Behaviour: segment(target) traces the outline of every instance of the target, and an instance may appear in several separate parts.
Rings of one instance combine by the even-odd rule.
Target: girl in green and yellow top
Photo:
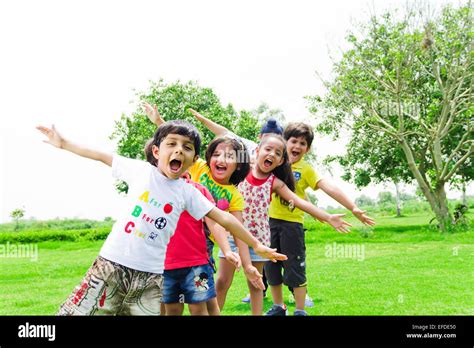
[[[236,186],[245,178],[248,173],[250,168],[246,149],[242,142],[234,138],[224,136],[215,138],[208,146],[205,156],[207,161],[200,159],[189,169],[191,180],[199,183],[208,188],[216,203],[217,207],[234,215],[239,221],[243,222],[242,217],[242,211],[244,208],[244,201],[242,196]],[[232,283],[236,269],[234,265],[228,262],[224,258],[220,258],[216,285],[217,301],[221,311],[225,303],[226,295]],[[247,278],[258,288],[264,288],[260,273],[251,263],[248,246],[239,240],[235,239]]]

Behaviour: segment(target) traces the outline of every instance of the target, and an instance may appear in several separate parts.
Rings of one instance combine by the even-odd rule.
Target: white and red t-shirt
[[[183,179],[172,180],[161,174],[158,168],[144,161],[126,158],[118,155],[114,155],[112,165],[112,173],[115,178],[125,181],[128,185],[127,204],[115,223],[100,252],[100,256],[117,263],[136,270],[161,274],[163,273],[166,250],[169,240],[174,233],[181,214],[186,211],[197,220],[201,219],[215,207],[198,190]]]
[[[268,212],[271,200],[273,183],[275,177],[272,173],[268,178],[262,179],[256,179],[250,171],[245,180],[241,182],[238,186],[239,191],[242,195],[244,199],[245,207],[242,213],[245,228],[265,246],[270,246],[270,233],[269,216]]]
[[[202,219],[197,220],[192,217],[189,213],[185,211],[181,215],[177,225],[175,234],[171,238],[167,248],[164,269],[169,270],[202,265],[209,263],[207,249],[206,238]],[[187,183],[194,186],[206,198],[213,204],[215,203],[213,198],[208,189],[204,186],[186,178]]]

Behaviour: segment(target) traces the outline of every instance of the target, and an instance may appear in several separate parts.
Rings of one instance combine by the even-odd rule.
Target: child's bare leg
[[[298,287],[294,288],[295,307],[297,307],[295,309],[299,310],[303,310],[305,309],[305,305],[306,289],[307,291],[306,286],[304,287]]]
[[[165,304],[165,309],[167,317],[168,316],[181,316],[183,312],[184,308],[184,304],[182,303],[172,303],[168,304]]]
[[[125,292],[123,282],[131,283],[131,274],[125,266],[120,266],[100,256],[98,256],[86,273],[82,281],[74,290],[67,299],[61,306],[57,315],[63,316],[78,315],[114,315],[118,314],[123,305],[126,294],[126,289]],[[154,301],[151,301],[154,305]]]
[[[220,309],[222,312],[225,302],[227,293],[232,283],[235,271],[235,267],[230,263],[221,257],[220,260],[218,272],[218,276],[216,284],[217,301]]]
[[[263,291],[253,286],[251,282],[247,279],[247,284],[249,289],[250,295],[250,302],[252,311],[252,315],[262,315],[263,309]],[[257,268],[257,269],[261,275],[263,271],[264,262],[252,262],[252,265]]]
[[[207,308],[207,310],[210,316],[216,316],[220,315],[220,311],[216,297],[215,297],[206,302]]]
[[[276,286],[270,285],[269,288],[270,286],[273,302],[274,304],[278,304],[282,305],[284,303],[283,296],[282,284],[278,285],[274,285]]]
[[[207,308],[206,302],[199,302],[201,303],[188,304],[189,311],[192,316],[200,316],[209,315]]]

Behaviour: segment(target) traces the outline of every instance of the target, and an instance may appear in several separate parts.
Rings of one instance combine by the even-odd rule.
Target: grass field
[[[373,229],[361,226],[352,219],[355,225],[350,235],[341,235],[320,224],[310,221],[306,225],[308,290],[315,302],[315,307],[306,309],[310,315],[474,315],[474,232],[472,226],[468,231],[445,234],[429,229],[427,225],[429,219],[428,215],[415,215],[401,218],[377,217],[378,226]],[[46,241],[38,243],[38,260],[34,262],[26,258],[0,258],[0,315],[53,315],[64,300],[79,282],[98,253],[104,240],[94,241],[83,240],[75,242],[63,241]],[[240,301],[248,292],[243,274],[239,273],[235,279],[223,311],[223,315],[250,315],[250,307]],[[268,297],[265,301],[265,310],[272,305]],[[289,311],[293,312],[294,306],[289,304]]]

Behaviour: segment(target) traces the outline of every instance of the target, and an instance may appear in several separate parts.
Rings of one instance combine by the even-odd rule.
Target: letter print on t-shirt
[[[168,220],[171,216],[175,219],[176,217],[172,216],[173,212],[177,212],[173,207],[175,203],[162,200],[158,197],[153,197],[151,193],[148,190],[141,193],[138,198],[137,205],[132,209],[131,218],[133,217],[138,224],[134,223],[134,221],[129,221],[124,228],[125,233],[130,233],[134,236],[140,238],[144,238],[147,244],[154,244],[159,238],[159,234],[168,226]]]

